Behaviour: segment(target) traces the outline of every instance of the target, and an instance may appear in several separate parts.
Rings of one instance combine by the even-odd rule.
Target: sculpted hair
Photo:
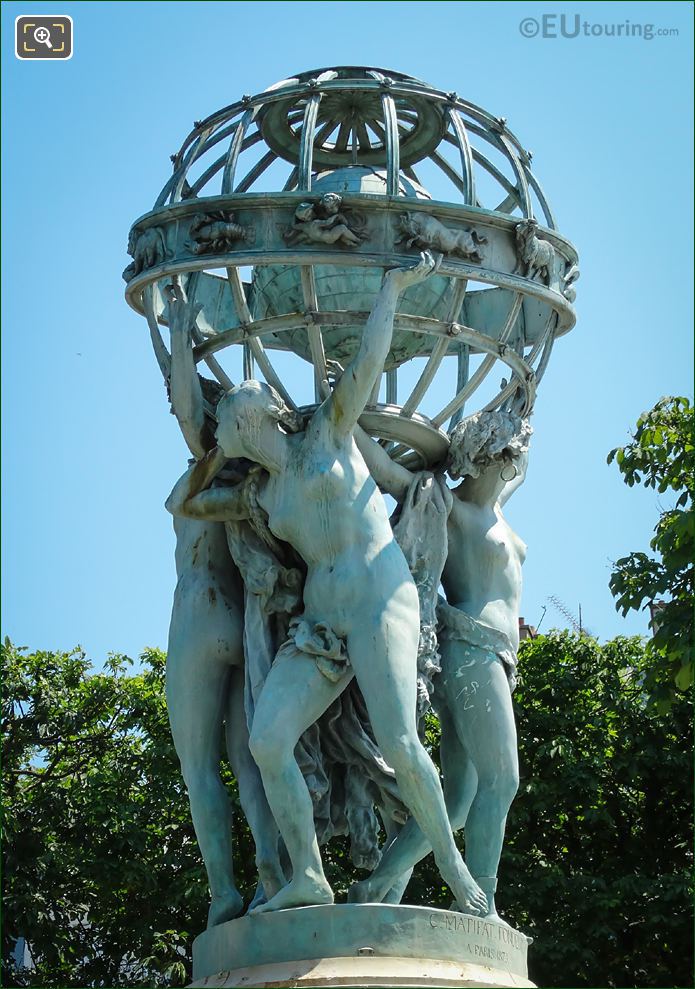
[[[528,421],[513,413],[500,411],[482,411],[466,418],[456,425],[450,434],[450,446],[447,467],[449,474],[454,478],[469,476],[476,477],[493,464],[511,463],[528,450],[530,437],[533,431]]]
[[[303,430],[304,422],[301,414],[289,408],[277,391],[266,383],[254,380],[249,380],[241,383],[230,390],[221,398],[217,406],[217,420],[227,407],[237,406],[242,399],[246,407],[246,414],[257,415],[270,415],[288,432],[294,433]]]

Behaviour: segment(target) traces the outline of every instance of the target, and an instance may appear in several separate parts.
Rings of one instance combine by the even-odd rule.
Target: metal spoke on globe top
[[[469,377],[470,363],[470,346],[467,344],[461,344],[458,349],[457,360],[457,394],[464,389]],[[461,405],[451,417],[448,427],[448,433],[463,419],[464,405]]]
[[[402,407],[401,415],[410,415],[418,406],[434,378],[444,357],[447,353],[451,342],[449,336],[445,335],[438,339],[418,381]],[[453,286],[452,297],[447,316],[447,322],[453,324],[459,315],[464,301],[468,283],[466,279],[453,279]]]
[[[296,410],[297,407],[271,363],[259,337],[248,332],[253,322],[251,313],[248,306],[239,268],[229,266],[226,270],[228,280],[240,326],[244,328],[247,334],[243,344],[249,349],[249,359],[255,359],[267,382],[275,388],[290,407]],[[248,380],[245,367],[244,377]]]
[[[313,144],[315,148],[320,148],[327,140],[335,129],[339,122],[333,119],[330,119],[323,124],[316,133]]]
[[[552,210],[545,196],[541,186],[538,180],[530,169],[526,164],[522,163],[526,175],[529,183],[537,196],[545,217],[545,221],[550,229],[556,229],[556,221]]]
[[[455,109],[449,108],[448,117],[455,134],[461,158],[461,166],[462,190],[464,203],[472,205],[476,202],[472,155],[471,148],[463,121]]]
[[[496,348],[484,358],[477,370],[471,377],[463,388],[448,405],[432,418],[433,424],[440,426],[462,406],[470,395],[477,389],[495,364],[498,355],[499,345],[503,345],[511,333],[520,311],[523,299],[521,293],[517,293],[514,298],[507,318],[496,344]]]
[[[318,308],[318,300],[313,266],[301,266],[301,282],[305,309],[307,317],[307,332],[314,370],[316,401],[321,402],[330,394],[324,348],[320,325],[317,321],[319,317]]]
[[[216,359],[212,356],[208,355],[204,359],[206,365],[218,382],[227,390],[229,390],[234,387],[234,383],[227,374]],[[193,325],[192,336],[194,344],[200,344],[204,338],[198,329],[197,325]]]
[[[356,123],[356,132],[359,148],[363,151],[367,151],[371,150],[371,143],[365,123],[358,120]]]
[[[466,194],[466,186],[460,173],[448,162],[444,156],[437,152],[433,152],[431,156],[432,160],[452,182],[464,198]]]
[[[299,187],[308,191],[311,189],[312,164],[314,147],[315,129],[319,106],[322,97],[322,93],[314,93],[308,100],[305,108],[300,147],[299,170]]]
[[[335,144],[335,150],[343,152],[347,151],[348,142],[352,129],[352,125],[350,121],[343,121],[340,125]]]
[[[544,348],[539,365],[539,370],[542,377],[549,354],[548,344],[552,348],[553,332],[557,318],[555,313],[551,313],[547,320],[545,329],[528,354],[523,360],[532,370],[535,359],[543,347]],[[500,406],[506,401],[514,396],[519,389],[520,385],[519,379],[513,375],[511,380],[483,409],[490,410]],[[534,378],[536,388],[540,379],[538,371],[534,371]],[[544,369],[540,370],[542,364]]]
[[[379,399],[379,395],[384,374],[380,373],[376,380],[368,401],[368,406],[377,406]]]
[[[398,382],[397,373],[397,369],[393,368],[386,371],[386,402],[390,405],[397,405],[397,386]]]
[[[292,191],[296,188],[298,183],[299,171],[298,167],[294,167],[291,172],[284,186],[283,187],[283,191]]]
[[[171,361],[170,356],[160,332],[154,306],[154,298],[155,284],[153,283],[145,288],[143,295],[144,307],[152,344],[159,367],[166,383],[170,378]]]
[[[206,141],[212,130],[208,129],[202,131],[199,138],[192,147],[181,166],[178,180],[172,195],[172,202],[176,202],[181,200],[186,180],[187,173],[191,166],[202,152]]]
[[[274,152],[270,151],[263,156],[236,187],[235,193],[245,193],[251,186],[267,169],[277,158]]]
[[[200,191],[214,175],[218,173],[223,167],[227,158],[227,153],[225,152],[199,177],[191,187],[190,196],[197,196]]]
[[[189,197],[197,196],[205,186],[223,167],[228,158],[228,150],[218,158],[192,185],[189,193]],[[214,135],[208,140],[205,147],[201,153],[206,153],[213,146],[236,131],[238,125],[238,121]],[[245,139],[242,144],[241,151],[243,152],[261,140],[263,135],[258,131]]]
[[[227,195],[232,192],[237,164],[247,130],[254,119],[257,112],[256,108],[246,110],[237,126],[234,136],[231,142],[223,174],[221,189],[223,195]]]
[[[385,91],[382,95],[382,104],[386,136],[387,178],[387,195],[398,196],[399,186],[400,158],[399,153],[398,124],[395,103],[392,96]]]
[[[205,354],[202,359],[217,381],[227,390],[233,388],[234,384],[217,360],[212,354]],[[197,271],[190,274],[184,294],[191,298],[196,298],[197,287],[201,272]],[[205,335],[200,331],[197,317],[191,328],[192,343],[195,349],[205,340]],[[183,290],[179,275],[174,275],[171,281]]]
[[[526,176],[519,159],[506,135],[503,133],[499,135],[499,140],[505,149],[515,174],[517,187],[520,193],[520,205],[523,215],[527,217],[533,216],[533,210]]]
[[[472,150],[474,160],[479,164],[509,193],[505,202],[510,199],[514,202],[516,207],[521,207],[521,195],[519,191],[495,165],[481,152],[474,148]],[[501,204],[495,208],[503,211],[503,205],[505,204]]]

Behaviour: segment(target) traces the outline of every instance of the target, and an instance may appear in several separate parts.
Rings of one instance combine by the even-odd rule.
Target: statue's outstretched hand
[[[425,251],[420,254],[419,262],[407,267],[392,269],[386,273],[385,279],[395,284],[401,292],[408,287],[423,281],[437,270],[441,262],[443,255],[439,254],[434,255],[431,251]]]

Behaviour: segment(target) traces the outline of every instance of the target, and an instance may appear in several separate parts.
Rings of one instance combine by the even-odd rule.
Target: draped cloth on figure
[[[245,590],[244,629],[245,675],[245,709],[250,730],[255,708],[272,663],[281,655],[286,661],[294,655],[312,655],[320,672],[334,682],[345,679],[346,688],[320,719],[303,734],[294,752],[312,798],[317,838],[322,845],[334,835],[350,834],[352,858],[356,865],[373,870],[379,862],[379,822],[373,805],[378,806],[382,815],[403,824],[409,813],[400,799],[393,771],[384,761],[375,742],[363,697],[353,677],[344,642],[324,623],[300,617],[305,567],[290,546],[277,540],[268,528],[267,519],[256,498],[259,470],[253,468],[241,484],[250,520],[225,523],[230,552],[243,579]]]
[[[421,725],[425,713],[429,710],[434,678],[441,670],[437,638],[437,613],[438,591],[448,549],[447,522],[453,498],[443,475],[421,472],[414,475],[402,504],[392,519],[395,537],[403,552],[416,585],[420,608],[420,635],[418,651],[418,715]]]
[[[501,662],[505,670],[511,693],[515,689],[517,682],[516,670],[517,666],[516,652],[508,636],[503,632],[473,618],[459,609],[451,606],[441,597],[437,609],[440,637],[442,641],[451,640],[461,642],[473,647],[480,652],[488,653]]]

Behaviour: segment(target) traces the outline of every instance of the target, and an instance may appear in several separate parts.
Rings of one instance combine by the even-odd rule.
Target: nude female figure
[[[448,552],[441,579],[448,600],[438,608],[441,674],[436,677],[433,703],[441,722],[441,757],[444,789],[450,821],[454,832],[465,826],[465,859],[471,874],[487,895],[487,916],[498,919],[494,898],[507,814],[518,787],[517,741],[511,694],[516,682],[515,676],[522,566],[526,548],[504,519],[501,508],[525,477],[530,426],[511,413],[483,412],[461,422],[451,433],[449,475],[464,480],[454,491],[447,526]],[[385,852],[378,867],[368,879],[353,886],[348,897],[351,902],[380,902],[401,874],[430,852],[429,841],[412,818]],[[377,483],[401,502],[414,478],[408,470],[392,462],[384,450],[362,433],[357,439]]]
[[[194,827],[207,872],[211,893],[208,927],[229,920],[240,913],[244,902],[234,882],[232,851],[232,810],[220,773],[221,739],[224,730],[229,761],[238,783],[240,801],[255,840],[259,876],[267,894],[272,896],[286,880],[278,859],[278,831],[266,800],[258,769],[249,752],[249,737],[244,707],[243,582],[231,558],[224,524],[175,517],[177,582],[170,623],[166,671],[166,696],[171,732],[187,788]],[[214,445],[211,424],[206,419],[202,393],[192,354],[190,332],[198,310],[183,301],[180,290],[174,289],[170,298],[171,362],[170,389],[173,410],[192,455],[200,458]]]
[[[369,398],[390,347],[395,311],[400,292],[430,275],[436,266],[430,254],[413,267],[388,271],[364,330],[357,355],[302,433],[291,435],[281,430],[282,400],[269,386],[251,380],[230,391],[218,404],[217,448],[178,481],[167,503],[172,513],[211,521],[242,517],[245,511],[233,489],[209,487],[227,457],[246,457],[266,469],[258,500],[267,514],[271,531],[294,547],[307,564],[303,614],[296,630],[296,650],[283,648],[272,666],[256,708],[251,735],[251,752],[259,766],[268,800],[292,861],[292,881],[258,911],[333,902],[333,893],[325,877],[314,828],[311,799],[293,753],[297,740],[344,689],[354,674],[362,691],[381,753],[394,770],[403,798],[427,836],[439,868],[460,904],[475,912],[486,909],[486,897],[472,879],[454,843],[437,772],[417,736],[415,712],[419,615],[417,591],[402,553],[393,537],[384,502],[353,439],[353,429]],[[330,643],[330,655],[303,652],[313,637]]]

